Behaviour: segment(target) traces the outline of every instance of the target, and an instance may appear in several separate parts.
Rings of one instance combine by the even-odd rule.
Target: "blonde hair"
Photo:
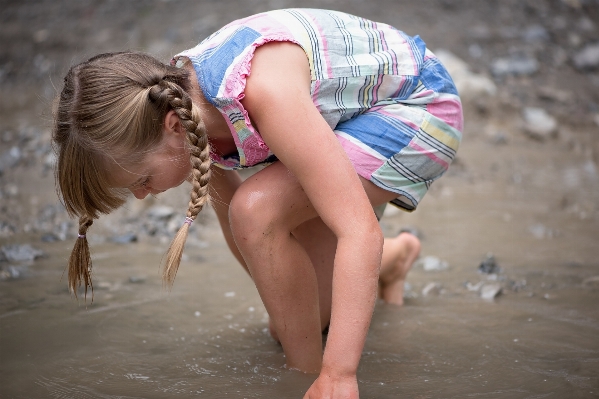
[[[210,176],[210,160],[208,138],[197,107],[189,96],[190,85],[189,74],[185,69],[166,65],[149,55],[133,52],[101,54],[72,67],[65,76],[63,89],[58,99],[54,114],[53,143],[58,156],[55,172],[58,193],[70,215],[79,217],[79,235],[69,259],[68,274],[69,287],[77,297],[77,289],[83,282],[86,294],[89,286],[93,290],[91,275],[91,260],[86,234],[94,219],[121,206],[125,201],[128,190],[111,187],[106,164],[120,160],[130,165],[141,162],[146,154],[161,142],[165,115],[173,109],[186,131],[192,169],[192,188],[187,214],[188,220],[193,220],[209,200],[208,187]],[[189,223],[183,223],[166,254],[163,270],[163,282],[170,288],[174,281],[188,233]]]

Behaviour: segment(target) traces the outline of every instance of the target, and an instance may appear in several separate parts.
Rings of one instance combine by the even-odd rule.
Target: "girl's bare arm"
[[[338,243],[334,266],[332,316],[321,374],[309,393],[328,391],[332,393],[336,384],[347,384],[348,379],[355,381],[355,375],[369,326],[375,300],[383,237],[367,196],[353,167],[331,129],[313,104],[310,92],[310,71],[306,55],[299,46],[289,43],[271,43],[258,48],[252,62],[252,73],[248,78],[245,96],[243,103],[266,143],[282,163],[296,176],[318,214],[338,238]]]

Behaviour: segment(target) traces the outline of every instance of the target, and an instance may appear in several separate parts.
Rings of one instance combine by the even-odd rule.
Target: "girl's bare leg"
[[[379,295],[385,302],[401,306],[403,302],[404,287],[405,279],[414,262],[419,255],[421,246],[419,239],[415,236],[407,232],[403,232],[394,238],[385,238],[384,242],[379,279]]]
[[[319,372],[322,361],[322,342],[317,275],[308,254],[292,232],[303,223],[316,217],[316,212],[295,177],[288,172],[284,165],[276,163],[250,177],[237,189],[230,205],[229,215],[232,235],[256,286],[285,352],[287,366],[305,371]]]
[[[321,329],[325,329],[330,322],[331,312],[333,265],[336,246],[336,238],[330,229],[324,224],[320,218],[315,218],[303,224],[294,231],[294,235],[307,252],[314,267],[318,282]],[[381,266],[381,273],[379,279],[379,297],[389,303],[401,306],[403,302],[404,285],[407,274],[420,253],[420,240],[415,236],[407,232],[403,232],[392,238],[385,238]],[[273,338],[278,341],[278,337],[272,323],[269,324],[270,332]]]
[[[273,336],[280,340],[287,358],[287,365],[305,371],[319,371],[322,360],[322,344],[321,331],[330,322],[331,312],[333,264],[336,247],[336,238],[327,226],[321,221],[297,180],[281,163],[275,163],[247,179],[236,191],[229,208],[229,220],[234,241],[256,286],[270,317]],[[403,280],[419,252],[419,242],[408,239],[403,234],[385,243],[381,270],[383,274],[383,299],[398,304],[397,293],[398,280]],[[363,180],[365,190],[374,206],[391,200],[395,194],[387,192]]]

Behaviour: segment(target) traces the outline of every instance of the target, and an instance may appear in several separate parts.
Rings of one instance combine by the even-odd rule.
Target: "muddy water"
[[[500,146],[476,135],[464,144],[459,162],[448,176],[436,184],[418,211],[409,215],[388,211],[381,224],[387,236],[407,225],[416,227],[423,235],[423,256],[437,256],[450,264],[447,270],[426,271],[418,265],[409,276],[406,306],[398,308],[378,302],[358,374],[362,398],[599,398],[599,282],[592,278],[599,275],[598,176],[582,155],[564,153],[559,146],[549,147],[539,144]],[[315,377],[285,369],[282,349],[267,335],[267,315],[251,282],[227,250],[213,219],[207,218],[207,227],[199,232],[199,245],[189,245],[172,293],[161,288],[158,267],[165,243],[143,242],[128,245],[102,244],[93,246],[95,281],[93,303],[72,299],[61,276],[71,243],[38,244],[48,255],[30,266],[24,278],[0,283],[0,396],[8,398],[300,398]],[[490,302],[466,287],[480,282],[501,284],[503,293]],[[492,277],[478,273],[477,266],[488,252],[494,253],[502,272]],[[438,283],[438,289],[425,296],[421,290],[430,283]]]

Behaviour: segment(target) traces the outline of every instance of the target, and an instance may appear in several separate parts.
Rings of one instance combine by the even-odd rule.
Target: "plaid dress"
[[[415,209],[433,181],[444,173],[455,156],[463,128],[461,103],[453,81],[439,61],[418,36],[412,37],[390,26],[336,11],[309,9],[287,9],[262,13],[230,23],[204,40],[198,45],[175,56],[171,63],[176,66],[180,56],[189,58],[195,69],[199,85],[205,96],[222,114],[229,126],[237,147],[237,153],[223,158],[213,153],[213,162],[224,168],[236,169],[274,162],[276,158],[252,124],[240,101],[244,96],[246,79],[251,69],[251,61],[256,47],[272,41],[289,41],[301,46],[308,58],[311,72],[311,92],[313,103],[336,135],[359,175],[379,186],[399,195],[392,203],[409,211]]]

